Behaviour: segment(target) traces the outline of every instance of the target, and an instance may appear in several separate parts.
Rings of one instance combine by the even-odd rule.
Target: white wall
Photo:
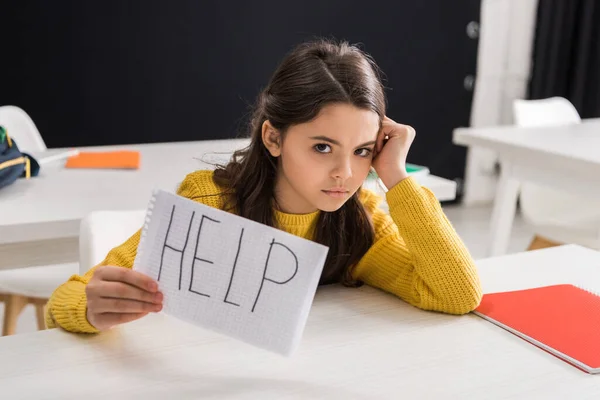
[[[479,44],[474,98],[471,115],[471,126],[483,126],[512,124],[512,103],[514,99],[525,97],[530,74],[537,7],[537,0],[482,0]],[[495,169],[496,157],[494,153],[486,149],[472,148],[468,151],[463,202],[468,205],[491,203],[494,197],[498,176]]]

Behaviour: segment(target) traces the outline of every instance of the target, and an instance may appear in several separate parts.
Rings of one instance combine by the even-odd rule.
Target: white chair
[[[44,327],[43,308],[48,298],[59,283],[67,279],[72,274],[77,273],[77,263],[70,263],[47,266],[34,267],[12,270],[0,271],[0,301],[4,302],[5,308],[4,312],[3,335],[13,334],[15,330],[17,318],[24,307],[28,304],[33,304],[36,308],[37,321],[40,329]],[[1,106],[0,111],[0,125],[5,127],[10,137],[15,140],[21,151],[30,152],[42,152],[47,149],[44,141],[34,123],[27,113],[17,106]]]
[[[33,121],[27,113],[19,107],[9,105],[0,107],[0,125],[5,127],[9,136],[15,140],[20,150],[27,152],[42,152],[47,150],[46,145],[41,135]]]
[[[123,242],[144,225],[145,211],[134,211],[101,211],[93,212],[83,219],[80,228],[79,246],[80,252],[80,263],[75,263],[34,267],[0,271],[0,291],[4,292],[0,296],[5,302],[5,310],[3,326],[3,336],[14,334],[18,317],[25,306],[32,303],[35,307],[38,325],[38,329],[44,329],[44,307],[54,290],[74,274],[83,274],[102,261],[110,250]]]
[[[137,210],[133,211],[97,211],[90,214],[83,219],[80,227],[79,248],[80,257],[79,272],[82,275],[94,266],[100,263],[111,249],[122,243],[142,227],[145,217],[145,210]]]
[[[111,247],[117,245],[124,240],[143,224],[143,212],[137,211],[100,211],[92,214],[82,222],[82,239],[80,236],[80,251],[83,256],[82,263],[70,263],[40,266],[0,271],[0,302],[4,303],[4,312],[2,336],[15,334],[18,317],[24,308],[29,304],[35,305],[38,329],[45,328],[44,314],[44,307],[54,290],[71,276],[80,272],[84,272],[101,261]],[[0,111],[0,124],[6,128],[10,137],[14,138],[21,151],[30,152],[43,152],[47,149],[43,138],[32,120],[26,112],[15,106],[1,106]]]
[[[31,267],[0,271],[0,299],[4,304],[4,315],[2,328],[2,336],[15,334],[18,317],[23,310],[29,303],[35,306],[38,329],[44,329],[45,325],[44,318],[44,306],[55,289],[72,275],[78,273],[78,263],[62,264]]]
[[[524,220],[534,227],[535,236],[529,247],[530,250],[553,246],[565,243],[573,243],[592,248],[600,249],[600,203],[593,200],[531,183],[522,183],[520,194],[520,205]],[[581,119],[576,109],[568,100],[561,97],[553,97],[540,100],[515,100],[513,105],[515,123],[523,127],[576,124],[581,123]]]

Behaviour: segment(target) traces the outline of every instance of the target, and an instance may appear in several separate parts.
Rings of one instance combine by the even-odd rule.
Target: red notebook
[[[480,306],[475,310],[476,314],[589,373],[600,373],[600,297],[570,284],[565,284],[517,291],[488,294],[484,295]]]

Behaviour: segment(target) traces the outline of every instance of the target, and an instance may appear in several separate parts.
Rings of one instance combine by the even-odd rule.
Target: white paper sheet
[[[217,331],[256,346],[285,355],[291,355],[299,344],[328,251],[328,247],[164,191],[155,191],[151,202],[133,268],[159,281],[160,290],[164,293],[163,312],[197,325]]]

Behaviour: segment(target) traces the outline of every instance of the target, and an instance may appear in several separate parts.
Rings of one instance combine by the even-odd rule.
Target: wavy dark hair
[[[283,136],[290,126],[312,121],[326,105],[338,103],[348,104],[377,113],[381,122],[385,116],[386,100],[379,70],[372,58],[357,47],[346,42],[336,42],[328,40],[320,40],[298,45],[282,61],[274,73],[268,85],[258,95],[249,126],[251,142],[248,148],[235,152],[229,164],[217,167],[214,176],[215,183],[224,188],[227,200],[225,209],[234,210],[236,214],[267,225],[276,227],[277,222],[273,212],[274,200],[273,196],[278,168],[277,159],[270,154],[262,140],[262,125],[267,119]],[[352,270],[374,242],[374,231],[371,219],[359,199],[360,189],[339,209],[333,212],[320,212],[313,240],[330,248],[320,282],[326,284],[340,282],[348,286],[361,285],[352,278]]]

